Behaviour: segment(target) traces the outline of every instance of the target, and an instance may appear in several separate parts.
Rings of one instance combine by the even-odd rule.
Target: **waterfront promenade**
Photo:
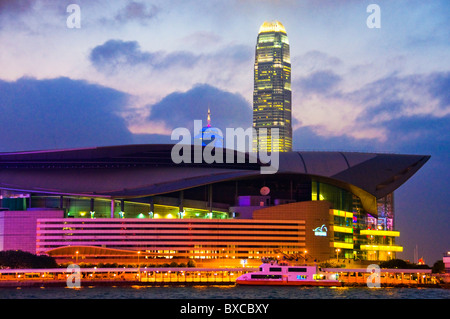
[[[81,286],[112,285],[110,286],[135,285],[162,285],[177,284],[208,285],[212,284],[217,285],[234,285],[237,277],[245,273],[256,271],[258,268],[164,268],[80,268],[79,278]],[[0,269],[0,287],[52,286],[66,286],[68,281],[76,274],[71,271],[64,268],[56,268],[52,269]]]
[[[164,267],[160,268],[79,268],[79,281],[81,287],[92,286],[174,285],[235,285],[236,278],[245,273],[257,271],[257,268],[169,268]],[[66,287],[75,273],[65,268],[55,268],[53,269],[0,269],[0,288],[13,287],[49,287],[53,286]],[[380,269],[380,283],[382,287],[439,287],[448,288],[448,286],[439,282],[438,278],[427,269]],[[371,274],[364,269],[326,268],[322,271],[336,273],[344,286],[366,286],[368,278]]]

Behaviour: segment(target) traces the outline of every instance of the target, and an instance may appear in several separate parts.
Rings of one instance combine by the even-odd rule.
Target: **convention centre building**
[[[249,161],[249,155],[227,150],[222,154],[234,158],[244,155],[245,160],[190,163],[174,163],[171,156],[173,145],[152,144],[116,146],[29,152],[0,153],[0,250],[20,250],[53,256],[59,261],[114,262],[137,261],[141,264],[194,261],[198,264],[208,266],[259,265],[262,258],[283,258],[309,263],[333,260],[373,261],[393,258],[404,249],[396,242],[401,233],[395,228],[394,191],[416,173],[430,158],[426,155],[411,155],[339,152],[317,152],[295,151],[279,153],[279,167],[275,174],[261,174],[262,161]]]

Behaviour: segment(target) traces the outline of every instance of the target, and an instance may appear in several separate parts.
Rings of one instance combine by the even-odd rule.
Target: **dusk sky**
[[[413,260],[414,249],[418,244],[419,254],[430,267],[450,248],[449,144],[450,140],[450,48],[449,1],[405,1],[323,0],[275,1],[265,0],[219,1],[108,1],[0,0],[0,152],[112,145],[152,143],[171,143],[170,134],[175,127],[191,128],[194,120],[206,120],[207,108],[211,108],[213,126],[250,128],[252,120],[253,68],[256,40],[259,28],[264,21],[279,20],[285,27],[289,38],[292,64],[292,94],[294,125],[293,150],[331,150],[431,155],[431,159],[408,181],[395,192],[396,227],[402,234],[397,243],[405,247],[399,258]],[[367,5],[376,3],[381,10],[381,28],[368,28]],[[68,28],[69,4],[78,4],[81,10],[80,28]]]

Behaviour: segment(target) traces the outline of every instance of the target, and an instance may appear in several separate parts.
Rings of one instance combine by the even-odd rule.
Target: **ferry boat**
[[[338,274],[328,274],[319,271],[317,266],[292,266],[286,263],[263,263],[257,272],[243,274],[236,279],[236,283],[239,285],[268,285],[291,286],[342,286],[342,282],[338,280]]]

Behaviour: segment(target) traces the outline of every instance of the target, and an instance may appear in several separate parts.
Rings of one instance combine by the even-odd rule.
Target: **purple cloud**
[[[212,125],[221,129],[225,132],[225,127],[241,127],[245,129],[251,127],[252,115],[251,106],[242,96],[225,91],[219,89],[206,84],[202,84],[194,87],[190,90],[186,92],[177,92],[170,94],[154,105],[148,106],[151,110],[151,114],[148,119],[154,121],[164,122],[168,128],[184,127],[192,129],[194,120],[202,120],[205,126],[208,107],[211,109]]]
[[[120,91],[67,78],[60,78],[45,80],[40,80],[29,78],[22,78],[14,82],[0,81],[0,135],[2,139],[0,151],[6,151],[66,148],[123,144],[127,144],[133,142],[132,135],[127,128],[123,119],[116,114],[127,104],[128,95]]]
[[[305,77],[300,78],[295,81],[294,85],[298,85],[300,92],[304,92],[305,94],[312,93],[327,93],[331,91],[342,80],[341,76],[340,76],[329,70],[320,70],[322,71],[317,71]]]
[[[137,41],[127,41],[112,39],[100,45],[97,46],[91,50],[89,57],[90,62],[100,71],[109,73],[117,71],[120,68],[129,68],[141,65],[150,69],[163,69],[171,67],[180,67],[190,69],[202,62],[213,62],[221,66],[227,62],[237,63],[250,62],[253,57],[253,50],[249,46],[237,45],[231,45],[215,53],[205,54],[195,54],[191,52],[178,50],[173,52],[154,52],[142,51]]]
[[[142,52],[137,41],[109,40],[103,44],[96,47],[90,52],[89,58],[91,62],[98,70],[110,72],[115,70],[122,65],[134,65],[142,63],[150,64],[157,58],[157,54],[153,54],[146,52]]]
[[[128,3],[116,16],[115,19],[120,22],[138,21],[142,23],[151,19],[155,18],[158,13],[160,12],[160,8],[154,5],[147,6],[146,4],[139,2],[133,1]]]

